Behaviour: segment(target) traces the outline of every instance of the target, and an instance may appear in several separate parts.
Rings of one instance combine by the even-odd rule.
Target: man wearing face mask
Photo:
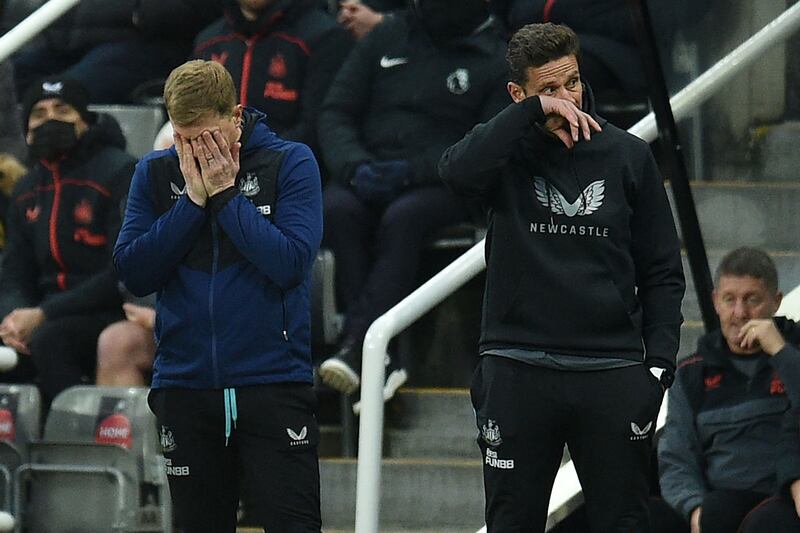
[[[119,126],[111,117],[93,114],[87,110],[88,95],[79,83],[64,79],[47,79],[33,85],[22,98],[26,121],[26,137],[31,157],[29,173],[19,180],[11,198],[7,222],[7,242],[0,281],[0,334],[4,344],[29,357],[21,357],[17,378],[38,373],[44,399],[48,403],[62,390],[94,375],[97,337],[104,327],[121,318],[121,299],[111,261],[111,250],[120,226],[122,204],[136,161],[124,151],[125,141]]]
[[[445,148],[463,136],[476,123],[488,119],[510,102],[503,88],[506,70],[503,60],[504,43],[495,29],[485,0],[413,0],[405,14],[388,18],[360,41],[343,66],[324,103],[319,122],[319,135],[322,153],[333,178],[324,191],[325,243],[334,253],[337,261],[337,295],[347,314],[338,352],[320,365],[320,375],[326,383],[347,394],[359,388],[362,343],[369,324],[417,287],[420,257],[425,244],[436,230],[468,219],[466,207],[440,183],[435,166]],[[394,360],[387,375],[383,398],[389,398],[406,379],[406,371]]]

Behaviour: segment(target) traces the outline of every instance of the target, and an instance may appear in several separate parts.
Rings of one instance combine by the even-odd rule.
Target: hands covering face
[[[204,131],[194,139],[188,139],[175,132],[173,136],[180,163],[180,167],[186,183],[186,192],[190,200],[201,207],[205,205],[208,198],[234,185],[240,166],[240,155],[241,143],[235,142],[231,147],[219,129]]]

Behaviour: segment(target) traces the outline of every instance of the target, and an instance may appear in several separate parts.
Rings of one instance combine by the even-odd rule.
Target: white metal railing
[[[70,9],[80,2],[80,0],[50,0],[22,21],[15,27],[0,38],[0,61],[2,61],[15,52],[27,42],[35,37],[44,29]]]
[[[383,436],[383,402],[384,358],[391,339],[459,288],[485,268],[484,242],[483,240],[375,321],[369,328],[364,343],[362,373],[356,501],[355,533],[378,533],[378,527],[381,486],[381,447]],[[787,10],[670,99],[676,121],[682,119],[711,96],[736,74],[751,64],[768,48],[785,40],[800,27],[800,2]],[[648,142],[654,141],[658,133],[654,114],[650,113],[628,131]],[[581,492],[576,478],[568,475],[572,466],[570,461],[561,468],[556,484],[562,479],[567,479],[564,497],[565,501]],[[560,488],[554,488],[554,495],[563,492]]]

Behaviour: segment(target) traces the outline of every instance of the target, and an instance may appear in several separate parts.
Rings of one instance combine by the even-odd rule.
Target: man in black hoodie
[[[65,79],[51,78],[33,85],[23,97],[28,143],[32,159],[29,173],[19,180],[12,195],[7,220],[7,239],[0,284],[0,336],[4,344],[18,350],[21,368],[35,366],[46,404],[67,387],[81,383],[84,376],[94,376],[97,338],[104,327],[122,318],[122,303],[111,261],[111,251],[121,224],[121,212],[136,160],[125,152],[125,140],[117,123],[107,116],[97,116],[87,110],[88,94],[79,83]]]
[[[539,23],[522,28],[510,41],[507,56],[512,77],[507,89],[515,102],[487,123],[478,126],[443,154],[439,167],[442,178],[458,194],[481,198],[489,208],[490,220],[486,243],[487,275],[480,344],[481,362],[474,378],[472,393],[483,456],[489,532],[544,531],[551,488],[566,442],[583,487],[592,532],[649,532],[647,505],[650,447],[662,396],[673,375],[681,322],[680,307],[685,287],[676,232],[660,175],[647,145],[595,115],[592,94],[580,76],[578,38],[566,27]]]
[[[319,136],[324,159],[332,177],[324,192],[323,204],[326,223],[323,244],[334,252],[337,263],[337,295],[346,312],[343,339],[336,355],[323,362],[319,369],[323,381],[344,393],[354,392],[360,385],[361,349],[366,332],[371,323],[415,288],[423,248],[434,232],[468,218],[463,204],[439,182],[436,167],[443,150],[463,136],[475,123],[490,118],[509,103],[504,88],[506,70],[503,61],[504,43],[494,29],[485,0],[411,0],[409,12],[389,17],[360,41],[340,71],[323,106],[319,121]],[[384,397],[388,399],[406,379],[406,371],[393,359],[385,384]]]

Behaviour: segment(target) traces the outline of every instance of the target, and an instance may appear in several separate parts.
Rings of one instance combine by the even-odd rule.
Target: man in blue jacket
[[[269,531],[320,532],[318,440],[310,351],[309,273],[322,236],[319,168],[308,146],[281,140],[264,124],[264,115],[236,104],[234,83],[223,65],[195,59],[175,69],[165,83],[165,104],[175,128],[175,147],[146,155],[136,167],[123,225],[114,253],[114,262],[126,287],[137,296],[157,292],[156,336],[157,340],[150,404],[158,419],[177,524],[190,532],[234,532],[240,486],[247,516]]]

